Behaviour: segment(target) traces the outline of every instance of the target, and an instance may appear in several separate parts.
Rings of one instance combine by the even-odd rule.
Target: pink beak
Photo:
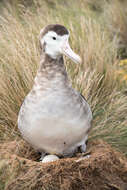
[[[66,41],[62,49],[62,53],[67,56],[73,61],[76,63],[81,63],[81,59],[80,56],[73,52],[73,50],[71,49],[69,44],[68,41]]]

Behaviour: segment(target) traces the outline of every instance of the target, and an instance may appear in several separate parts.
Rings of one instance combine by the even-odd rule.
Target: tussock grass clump
[[[40,29],[46,25],[52,23],[60,23],[65,25],[70,31],[71,36],[70,41],[72,48],[81,55],[83,62],[81,65],[76,65],[67,60],[67,70],[70,75],[74,87],[78,89],[87,99],[93,110],[93,128],[90,135],[91,138],[96,138],[100,137],[103,138],[122,151],[126,154],[127,134],[126,124],[127,118],[126,114],[127,112],[127,97],[119,90],[121,85],[117,77],[117,66],[119,61],[117,55],[117,39],[111,39],[109,31],[107,29],[97,17],[94,19],[90,9],[86,6],[86,2],[68,1],[61,2],[57,1],[47,3],[46,1],[39,1],[34,3],[34,5],[26,8],[22,5],[17,6],[17,12],[15,13],[12,6],[8,3],[2,10],[2,15],[0,18],[0,36],[1,40],[0,47],[0,124],[0,136],[1,142],[6,140],[15,139],[19,134],[17,127],[17,115],[24,98],[29,91],[31,89],[38,65],[40,59],[38,37]]]
[[[108,19],[105,19],[106,24],[108,29],[109,30],[112,37],[112,38],[116,38],[118,43],[117,42],[118,54],[121,58],[127,58],[127,36],[126,38],[127,30],[127,1],[123,0],[124,1],[117,0],[113,0],[109,3],[105,3],[104,16]]]

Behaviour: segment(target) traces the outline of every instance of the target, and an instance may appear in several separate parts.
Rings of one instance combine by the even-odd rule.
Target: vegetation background
[[[79,65],[76,65],[68,59],[65,61],[67,62],[66,66],[74,87],[80,91],[86,98],[91,106],[93,113],[93,127],[90,134],[89,139],[102,138],[127,156],[127,1],[125,0],[68,0],[5,0],[1,0],[0,3],[0,143],[4,143],[16,139],[21,139],[20,134],[17,128],[17,117],[19,110],[24,98],[31,88],[35,77],[40,58],[40,53],[39,49],[38,36],[41,28],[52,23],[59,23],[65,25],[70,31],[70,41],[71,47],[83,58],[83,63]]]

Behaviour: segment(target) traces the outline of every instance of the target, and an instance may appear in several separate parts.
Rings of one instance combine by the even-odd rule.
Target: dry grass
[[[127,32],[127,1],[123,0],[124,1],[117,0],[113,0],[109,3],[105,3],[104,16],[104,17],[108,18],[105,21],[107,27],[110,32],[112,38],[117,38],[117,42],[118,54],[123,58],[127,58],[127,40],[126,36]]]

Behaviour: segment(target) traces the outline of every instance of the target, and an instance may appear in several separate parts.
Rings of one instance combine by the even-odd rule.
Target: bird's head
[[[40,36],[39,38],[40,42],[40,46],[42,50],[43,48],[43,52],[49,56],[53,59],[55,59],[59,58],[63,54],[67,56],[75,62],[77,63],[78,61],[80,64],[81,60],[80,57],[75,53],[74,53],[70,47],[68,40],[69,40],[69,32],[64,26],[57,24],[53,24],[55,25],[48,25],[40,31]]]

